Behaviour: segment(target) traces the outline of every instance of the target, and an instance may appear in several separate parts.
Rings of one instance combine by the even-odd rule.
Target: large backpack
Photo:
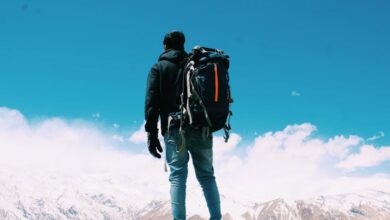
[[[182,79],[181,91],[180,98],[181,98],[180,129],[182,134],[184,126],[191,126],[195,128],[202,129],[204,135],[208,135],[213,132],[224,129],[225,135],[225,142],[227,142],[229,137],[231,111],[230,106],[233,101],[231,94],[229,82],[229,56],[225,55],[222,50],[214,49],[199,46],[195,46],[189,56],[181,75]]]

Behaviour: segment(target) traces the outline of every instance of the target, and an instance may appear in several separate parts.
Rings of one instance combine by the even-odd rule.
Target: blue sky
[[[390,135],[390,91],[389,87],[390,57],[390,3],[386,1],[234,1],[198,1],[194,2],[172,1],[111,1],[93,0],[71,1],[27,0],[2,0],[0,4],[0,105],[20,110],[28,117],[48,117],[57,116],[95,120],[109,126],[116,123],[124,127],[139,127],[143,120],[143,106],[147,72],[162,51],[162,37],[168,31],[175,29],[183,30],[187,37],[187,50],[197,44],[224,49],[231,57],[231,74],[234,105],[233,130],[245,137],[271,130],[279,130],[290,124],[309,122],[317,126],[322,136],[332,136],[338,134],[354,134],[367,138],[382,132]],[[390,138],[386,135],[375,141],[379,146],[389,144]],[[92,119],[92,114],[98,112],[102,116],[98,119]]]

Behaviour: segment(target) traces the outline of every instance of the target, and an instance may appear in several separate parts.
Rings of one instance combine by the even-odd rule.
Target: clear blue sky
[[[390,2],[385,0],[364,1],[360,0],[280,1],[187,1],[73,0],[63,1],[41,0],[0,0],[0,105],[18,109],[29,117],[54,116],[91,119],[91,113],[100,112],[102,120],[109,125],[115,123],[125,126],[139,126],[143,119],[143,107],[147,73],[162,51],[162,38],[166,32],[175,29],[183,30],[187,37],[187,50],[197,44],[224,49],[231,57],[231,74],[234,104],[233,130],[245,136],[283,128],[287,124],[309,122],[314,124],[321,130],[320,135],[351,134],[369,137],[381,131],[390,135]],[[390,139],[387,135],[377,143],[390,144]],[[292,96],[293,91],[301,96]]]

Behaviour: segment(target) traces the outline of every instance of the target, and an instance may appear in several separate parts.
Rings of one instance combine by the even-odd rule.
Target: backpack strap
[[[227,143],[230,137],[230,132],[231,128],[230,121],[232,115],[232,111],[229,111],[225,126],[224,126],[223,130],[224,128],[224,139],[225,143]]]
[[[192,114],[190,108],[190,99],[193,98],[197,100],[201,106],[203,110],[205,117],[206,120],[210,128],[211,126],[212,128],[212,124],[206,108],[202,100],[196,90],[192,82],[192,80],[194,69],[194,61],[190,61],[186,68],[187,69],[188,69],[185,76],[184,76],[183,80],[186,80],[187,99],[186,106],[189,118],[189,124],[191,125],[193,122]]]
[[[196,91],[193,85],[194,84],[191,84],[194,96],[198,101],[202,108],[205,116],[205,118],[210,128],[211,126],[212,128],[212,124],[209,116],[207,112],[207,110],[202,100],[199,95]]]
[[[185,133],[184,126],[184,121],[188,113],[184,107],[185,103],[184,102],[184,96],[186,91],[185,88],[186,84],[185,83],[186,79],[186,75],[189,74],[189,68],[192,63],[192,68],[193,66],[193,61],[189,62],[188,62],[191,58],[192,57],[188,57],[186,60],[184,67],[180,73],[182,76],[182,84],[180,97],[181,101],[180,110],[181,117],[180,118],[180,122],[179,133],[181,137],[181,141],[180,148],[175,150],[177,150],[179,153],[186,145]],[[176,79],[178,80],[181,78],[179,77]]]
[[[194,69],[194,63],[192,60],[189,64],[189,68],[187,72],[186,73],[184,80],[186,81],[187,99],[187,101],[186,106],[189,118],[189,124],[191,125],[193,123],[191,110],[190,109],[190,98],[192,98],[192,91],[194,91],[191,86],[191,73],[193,73]]]

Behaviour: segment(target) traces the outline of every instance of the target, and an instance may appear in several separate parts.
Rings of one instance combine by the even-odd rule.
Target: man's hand
[[[148,147],[149,151],[153,156],[157,158],[161,158],[161,156],[158,152],[162,153],[163,150],[162,149],[160,142],[158,138],[158,132],[149,132],[147,133],[148,143]]]

